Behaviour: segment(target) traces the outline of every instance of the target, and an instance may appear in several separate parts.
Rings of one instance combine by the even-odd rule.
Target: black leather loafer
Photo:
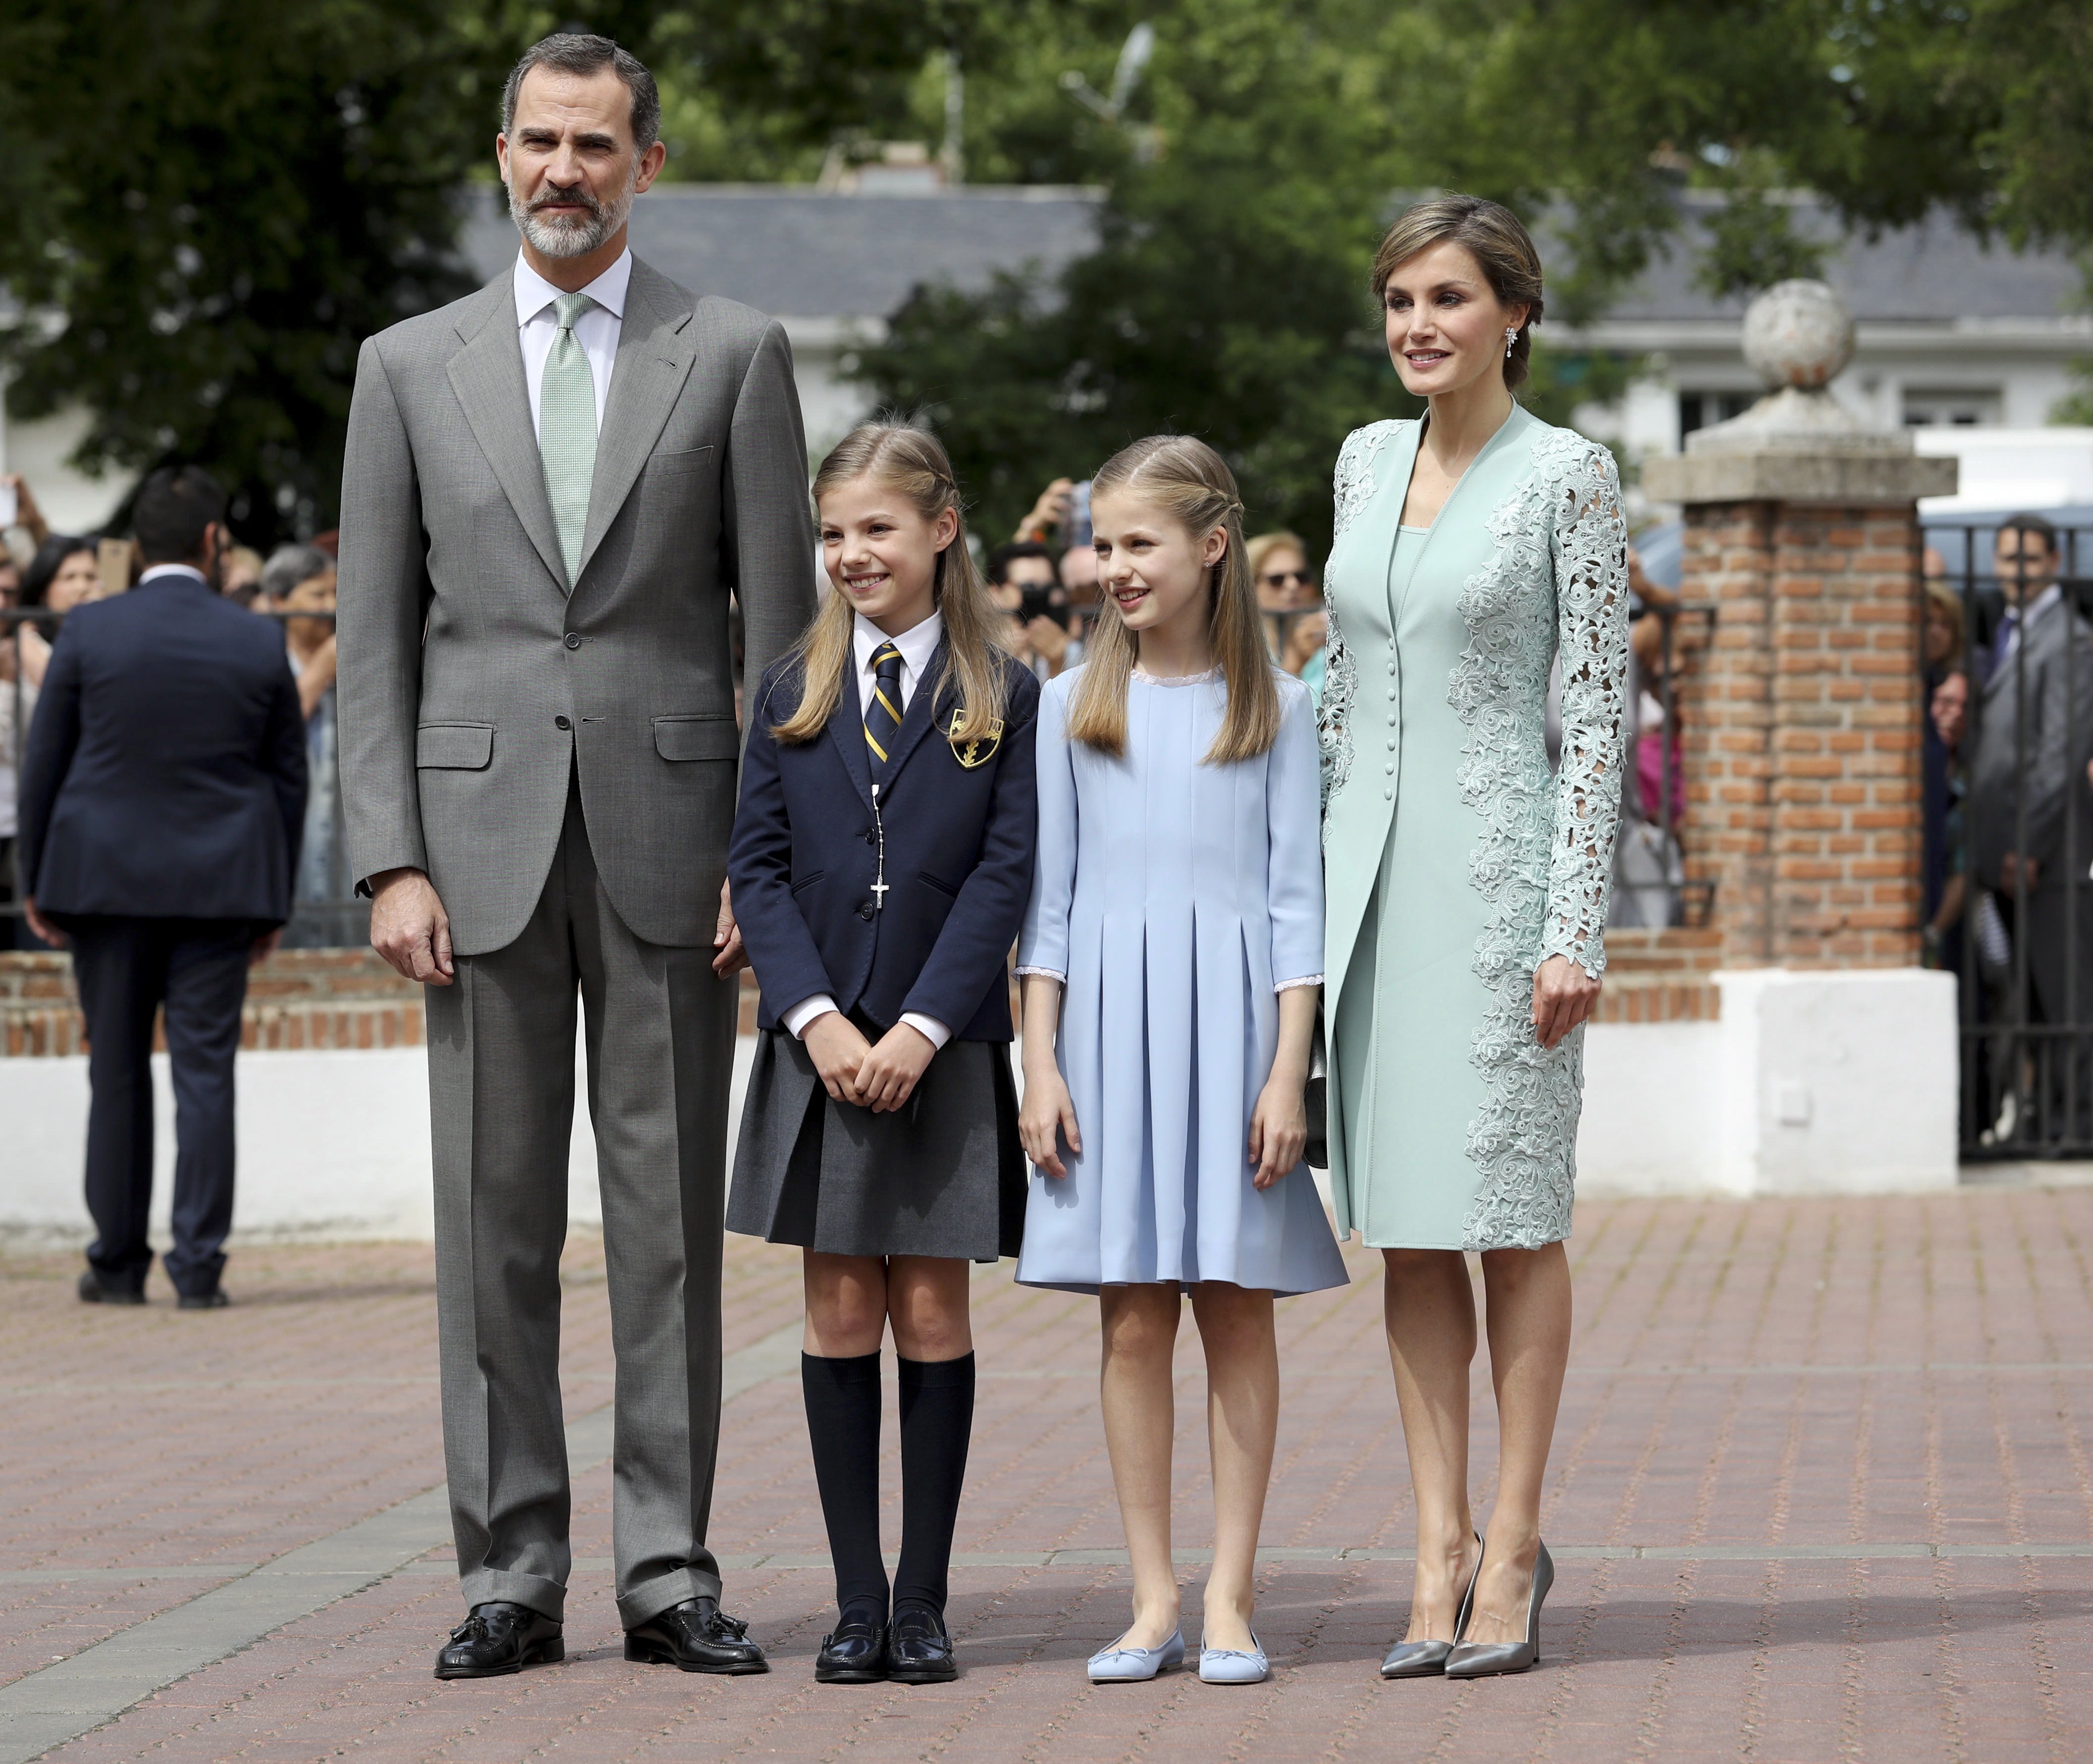
[[[229,1297],[222,1288],[214,1288],[207,1292],[198,1294],[181,1294],[178,1298],[178,1308],[185,1311],[206,1310],[225,1307],[230,1304]]]
[[[925,1606],[908,1604],[895,1611],[889,1628],[887,1676],[890,1682],[911,1684],[948,1682],[959,1676],[951,1641],[941,1615]]]
[[[77,1288],[78,1296],[83,1302],[132,1306],[140,1306],[146,1303],[142,1289],[108,1283],[91,1267],[80,1275]]]
[[[877,1619],[847,1614],[830,1634],[824,1636],[814,1666],[817,1682],[830,1684],[869,1684],[885,1681],[888,1676],[888,1633],[886,1625]]]
[[[733,1675],[766,1672],[769,1669],[762,1647],[748,1638],[746,1623],[721,1613],[715,1599],[701,1597],[684,1601],[626,1631],[624,1657],[629,1662],[673,1665],[683,1671]]]
[[[521,1605],[495,1601],[474,1606],[439,1653],[434,1675],[440,1679],[470,1679],[514,1674],[531,1664],[559,1662],[564,1658],[562,1623]]]

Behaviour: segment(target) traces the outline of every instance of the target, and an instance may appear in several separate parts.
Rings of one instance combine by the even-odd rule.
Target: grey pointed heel
[[[1540,1662],[1540,1618],[1542,1605],[1554,1579],[1552,1558],[1544,1542],[1540,1545],[1532,1582],[1526,1637],[1518,1644],[1456,1644],[1444,1668],[1448,1678],[1468,1678],[1523,1672]]]
[[[1441,1675],[1450,1653],[1465,1632],[1469,1619],[1476,1583],[1481,1563],[1482,1536],[1477,1532],[1478,1553],[1476,1567],[1458,1608],[1454,1641],[1430,1639],[1417,1641],[1400,1641],[1392,1646],[1380,1667],[1380,1677],[1389,1679]]]

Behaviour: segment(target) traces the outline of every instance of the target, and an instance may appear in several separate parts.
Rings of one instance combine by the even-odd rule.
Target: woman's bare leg
[[[1384,1250],[1384,1319],[1417,1510],[1417,1562],[1407,1640],[1454,1640],[1458,1606],[1475,1566],[1474,1528],[1467,1492],[1470,1371],[1477,1341],[1472,1284],[1463,1255],[1456,1250]]]
[[[1272,1294],[1219,1282],[1201,1282],[1192,1289],[1192,1306],[1201,1337],[1207,1367],[1209,1432],[1216,1515],[1214,1560],[1205,1593],[1203,1645],[1213,1648],[1246,1650],[1254,1645],[1250,1623],[1255,1598],[1255,1554],[1274,1455],[1280,1389]]]
[[[1101,1398],[1107,1447],[1133,1572],[1133,1620],[1118,1645],[1153,1649],[1160,1645],[1178,1626],[1181,1600],[1171,1554],[1171,1468],[1174,1429],[1173,1354],[1184,1302],[1175,1283],[1104,1286],[1100,1294],[1103,1346]]]
[[[1488,1339],[1499,1417],[1501,1452],[1497,1496],[1488,1526],[1488,1548],[1468,1638],[1478,1643],[1516,1642],[1526,1635],[1528,1600],[1540,1542],[1540,1506],[1570,1347],[1572,1317],[1571,1278],[1564,1246],[1558,1242],[1537,1250],[1505,1249],[1483,1253]]]

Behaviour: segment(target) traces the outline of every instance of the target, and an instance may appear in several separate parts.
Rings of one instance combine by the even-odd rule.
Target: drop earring
[[[1513,352],[1517,336],[1516,328],[1507,326],[1505,335],[1506,340],[1506,358],[1509,360]]]

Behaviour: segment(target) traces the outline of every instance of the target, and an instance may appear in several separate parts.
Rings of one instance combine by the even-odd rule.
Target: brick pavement
[[[610,1595],[608,1469],[578,1479],[567,1664],[488,1684],[437,1685],[427,1665],[457,1602],[443,1550],[185,1678],[52,1755],[61,1759],[582,1758],[1428,1757],[2069,1760],[2093,1755],[2093,1190],[2023,1189],[1923,1199],[1589,1203],[1579,1209],[1579,1330],[1544,1523],[1561,1567],[1539,1671],[1519,1680],[1380,1684],[1372,1670],[1406,1606],[1411,1510],[1380,1332],[1374,1259],[1355,1254],[1352,1287],[1281,1306],[1286,1394],[1259,1622],[1278,1670],[1262,1688],[1089,1687],[1081,1661],[1123,1623],[1128,1583],[1095,1411],[1091,1302],[1013,1288],[1006,1264],[977,1285],[984,1384],[951,1614],[967,1675],[949,1688],[816,1688],[810,1675],[829,1592],[794,1380],[759,1383],[727,1408],[713,1537],[731,1566],[729,1600],[774,1650],[767,1678],[714,1681],[622,1662]],[[387,1246],[243,1250],[228,1276],[240,1304],[222,1314],[97,1312],[72,1301],[67,1262],[0,1261],[0,1683],[28,1673],[425,1488],[440,1478],[430,1258],[425,1249]],[[571,1415],[609,1397],[600,1244],[580,1239],[569,1254],[566,1385]],[[727,1346],[749,1347],[796,1315],[795,1257],[730,1239]],[[1197,1347],[1188,1321],[1181,1385],[1182,1546],[1207,1541]],[[1488,1405],[1479,1406],[1478,1454],[1489,1456]]]

